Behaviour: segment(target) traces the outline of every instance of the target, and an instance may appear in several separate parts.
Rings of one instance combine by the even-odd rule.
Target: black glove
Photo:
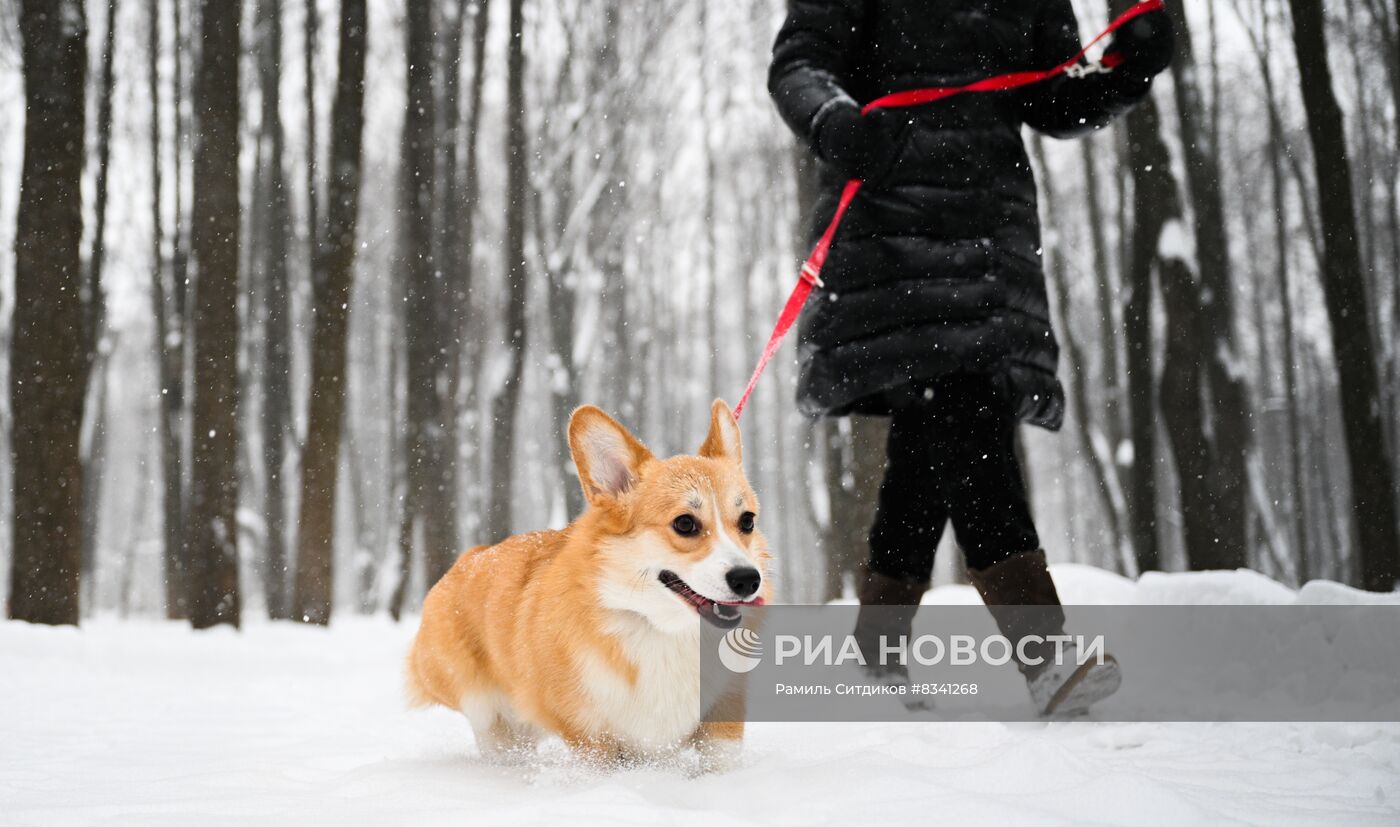
[[[1131,21],[1116,33],[1107,51],[1119,53],[1123,60],[1120,69],[1138,78],[1147,79],[1165,70],[1171,63],[1174,51],[1174,35],[1172,22],[1167,12],[1159,9],[1142,15]]]
[[[890,111],[877,109],[863,116],[859,106],[852,101],[844,101],[833,105],[817,124],[814,142],[820,157],[846,175],[868,181],[881,177],[895,160],[900,119]]]

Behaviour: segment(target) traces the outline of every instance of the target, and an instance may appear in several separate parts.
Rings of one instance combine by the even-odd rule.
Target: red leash
[[[1081,65],[1080,62],[1095,45],[1140,15],[1163,8],[1163,0],[1143,0],[1121,15],[1074,56],[1058,66],[1044,70],[1016,72],[986,78],[963,86],[924,88],[895,93],[877,99],[862,107],[862,114],[878,109],[912,107],[940,100],[960,94],[1005,91],[1030,85],[1064,74],[1077,77],[1098,72],[1110,71],[1121,63],[1121,55],[1115,52],[1106,54],[1096,63]],[[823,286],[820,275],[834,238],[843,218],[863,183],[860,179],[850,179],[845,185],[833,218],[801,268],[800,279],[788,298],[748,383],[734,410],[735,418],[739,417],[762,374],[797,319],[803,306],[815,287]]]

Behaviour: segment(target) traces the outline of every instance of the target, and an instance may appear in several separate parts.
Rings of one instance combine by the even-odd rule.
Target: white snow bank
[[[416,624],[347,618],[328,630],[254,622],[244,631],[193,632],[179,624],[101,619],[75,631],[0,622],[0,824],[516,824],[565,819],[570,823],[795,824],[884,822],[1181,824],[1214,822],[1395,824],[1400,821],[1400,726],[1385,724],[1048,724],[762,724],[752,725],[743,766],[726,775],[691,778],[688,762],[602,773],[580,767],[556,744],[527,766],[494,766],[479,759],[465,720],[445,710],[406,711],[401,696],[400,662]],[[1082,566],[1054,569],[1067,602],[1115,604],[1276,596],[1282,602],[1362,602],[1373,598],[1333,584],[1311,584],[1296,594],[1246,574],[1154,575],[1138,584]],[[929,601],[965,602],[976,597],[965,586],[930,591]]]
[[[1400,605],[1400,592],[1381,594],[1359,590],[1336,582],[1321,580],[1311,581],[1297,591],[1252,570],[1162,573],[1149,571],[1136,581],[1101,568],[1075,563],[1056,563],[1050,567],[1062,602],[1069,605]],[[924,594],[922,603],[928,605],[980,605],[981,599],[969,585],[937,585]],[[845,598],[832,603],[853,604],[854,600]]]

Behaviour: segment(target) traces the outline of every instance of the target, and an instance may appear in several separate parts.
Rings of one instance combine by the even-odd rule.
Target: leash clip
[[[1107,74],[1112,72],[1112,68],[1106,66],[1101,62],[1094,62],[1081,64],[1077,63],[1066,68],[1065,73],[1071,78],[1080,79],[1093,74]]]
[[[818,270],[809,262],[803,265],[801,272],[801,279],[811,285],[817,288],[825,288],[824,281],[820,278]]]

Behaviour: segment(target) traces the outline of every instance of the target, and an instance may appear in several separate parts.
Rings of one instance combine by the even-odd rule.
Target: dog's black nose
[[[761,581],[761,573],[754,567],[739,567],[729,570],[726,574],[726,582],[733,591],[742,598],[746,598],[754,594],[759,588]]]

